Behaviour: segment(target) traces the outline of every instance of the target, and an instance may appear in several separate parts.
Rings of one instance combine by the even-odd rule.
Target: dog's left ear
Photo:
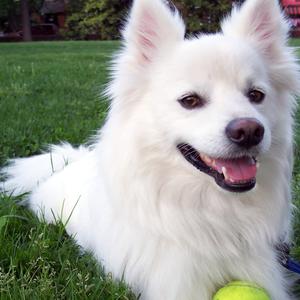
[[[171,51],[175,43],[184,39],[185,31],[185,27],[183,22],[177,11],[172,12],[164,0],[135,0],[126,26],[123,34],[126,53],[135,57],[136,61],[140,66],[144,66],[153,61],[163,51]]]
[[[105,92],[106,95],[114,99],[122,99],[122,101],[114,101],[113,106],[123,105],[125,99],[140,99],[142,88],[148,81],[148,77],[153,77],[152,73],[148,71],[151,66],[159,61],[161,57],[170,55],[178,43],[180,43],[184,40],[185,32],[185,26],[178,12],[169,8],[165,0],[134,0],[133,5],[123,32],[123,36],[122,47],[112,66],[112,80]]]
[[[262,53],[266,58],[271,60],[277,57],[278,52],[286,43],[289,27],[287,22],[281,10],[277,0],[247,0],[241,7],[233,10],[232,15],[223,22],[222,27],[223,33],[227,36],[232,36],[245,39]]]

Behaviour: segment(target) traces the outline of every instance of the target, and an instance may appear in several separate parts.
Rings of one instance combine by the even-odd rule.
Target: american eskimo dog
[[[113,64],[113,78],[107,91],[111,99],[111,105],[107,120],[92,147],[72,148],[68,143],[51,147],[49,152],[29,158],[15,159],[5,171],[8,178],[3,187],[8,193],[18,194],[30,191],[28,202],[31,209],[51,223],[58,217],[65,221],[71,216],[66,229],[84,249],[91,250],[96,257],[115,278],[123,278],[145,300],[210,300],[217,289],[231,280],[245,280],[253,282],[265,288],[273,300],[285,300],[292,299],[287,290],[288,283],[276,256],[275,245],[281,240],[288,241],[290,237],[291,205],[290,185],[293,160],[292,155],[293,113],[295,106],[295,95],[298,90],[298,74],[295,56],[287,44],[288,25],[276,0],[248,0],[223,21],[221,33],[185,38],[185,26],[178,12],[171,11],[163,0],[135,0],[123,34],[123,46]]]

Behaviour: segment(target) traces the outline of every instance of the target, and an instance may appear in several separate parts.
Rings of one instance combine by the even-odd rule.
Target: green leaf
[[[6,216],[1,216],[0,219],[0,231],[1,233],[3,229],[7,223],[8,219]]]

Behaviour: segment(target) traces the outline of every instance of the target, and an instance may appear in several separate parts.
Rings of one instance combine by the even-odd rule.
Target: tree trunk
[[[8,11],[8,22],[9,32],[17,32],[18,28],[16,14],[15,10],[12,9]]]
[[[22,22],[23,40],[24,41],[32,41],[31,29],[30,18],[30,14],[29,9],[28,0],[21,0],[21,4]]]

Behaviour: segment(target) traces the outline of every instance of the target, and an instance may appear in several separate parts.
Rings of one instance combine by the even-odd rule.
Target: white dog
[[[3,188],[9,193],[18,194],[30,191],[28,202],[31,209],[51,222],[58,218],[67,223],[67,230],[84,249],[91,250],[104,267],[117,278],[124,276],[126,282],[145,300],[210,300],[217,289],[232,280],[244,280],[256,283],[267,290],[272,300],[287,300],[293,297],[288,292],[288,283],[276,256],[275,245],[281,240],[289,241],[290,235],[291,207],[290,185],[292,168],[292,142],[294,98],[299,86],[296,59],[286,42],[288,27],[276,0],[247,0],[241,8],[235,10],[222,24],[222,33],[185,39],[185,26],[177,12],[173,13],[162,0],[135,0],[124,33],[123,47],[113,64],[113,79],[108,89],[111,105],[107,120],[92,147],[73,148],[67,144],[51,147],[51,152],[29,158],[17,159],[5,170],[7,178]]]

